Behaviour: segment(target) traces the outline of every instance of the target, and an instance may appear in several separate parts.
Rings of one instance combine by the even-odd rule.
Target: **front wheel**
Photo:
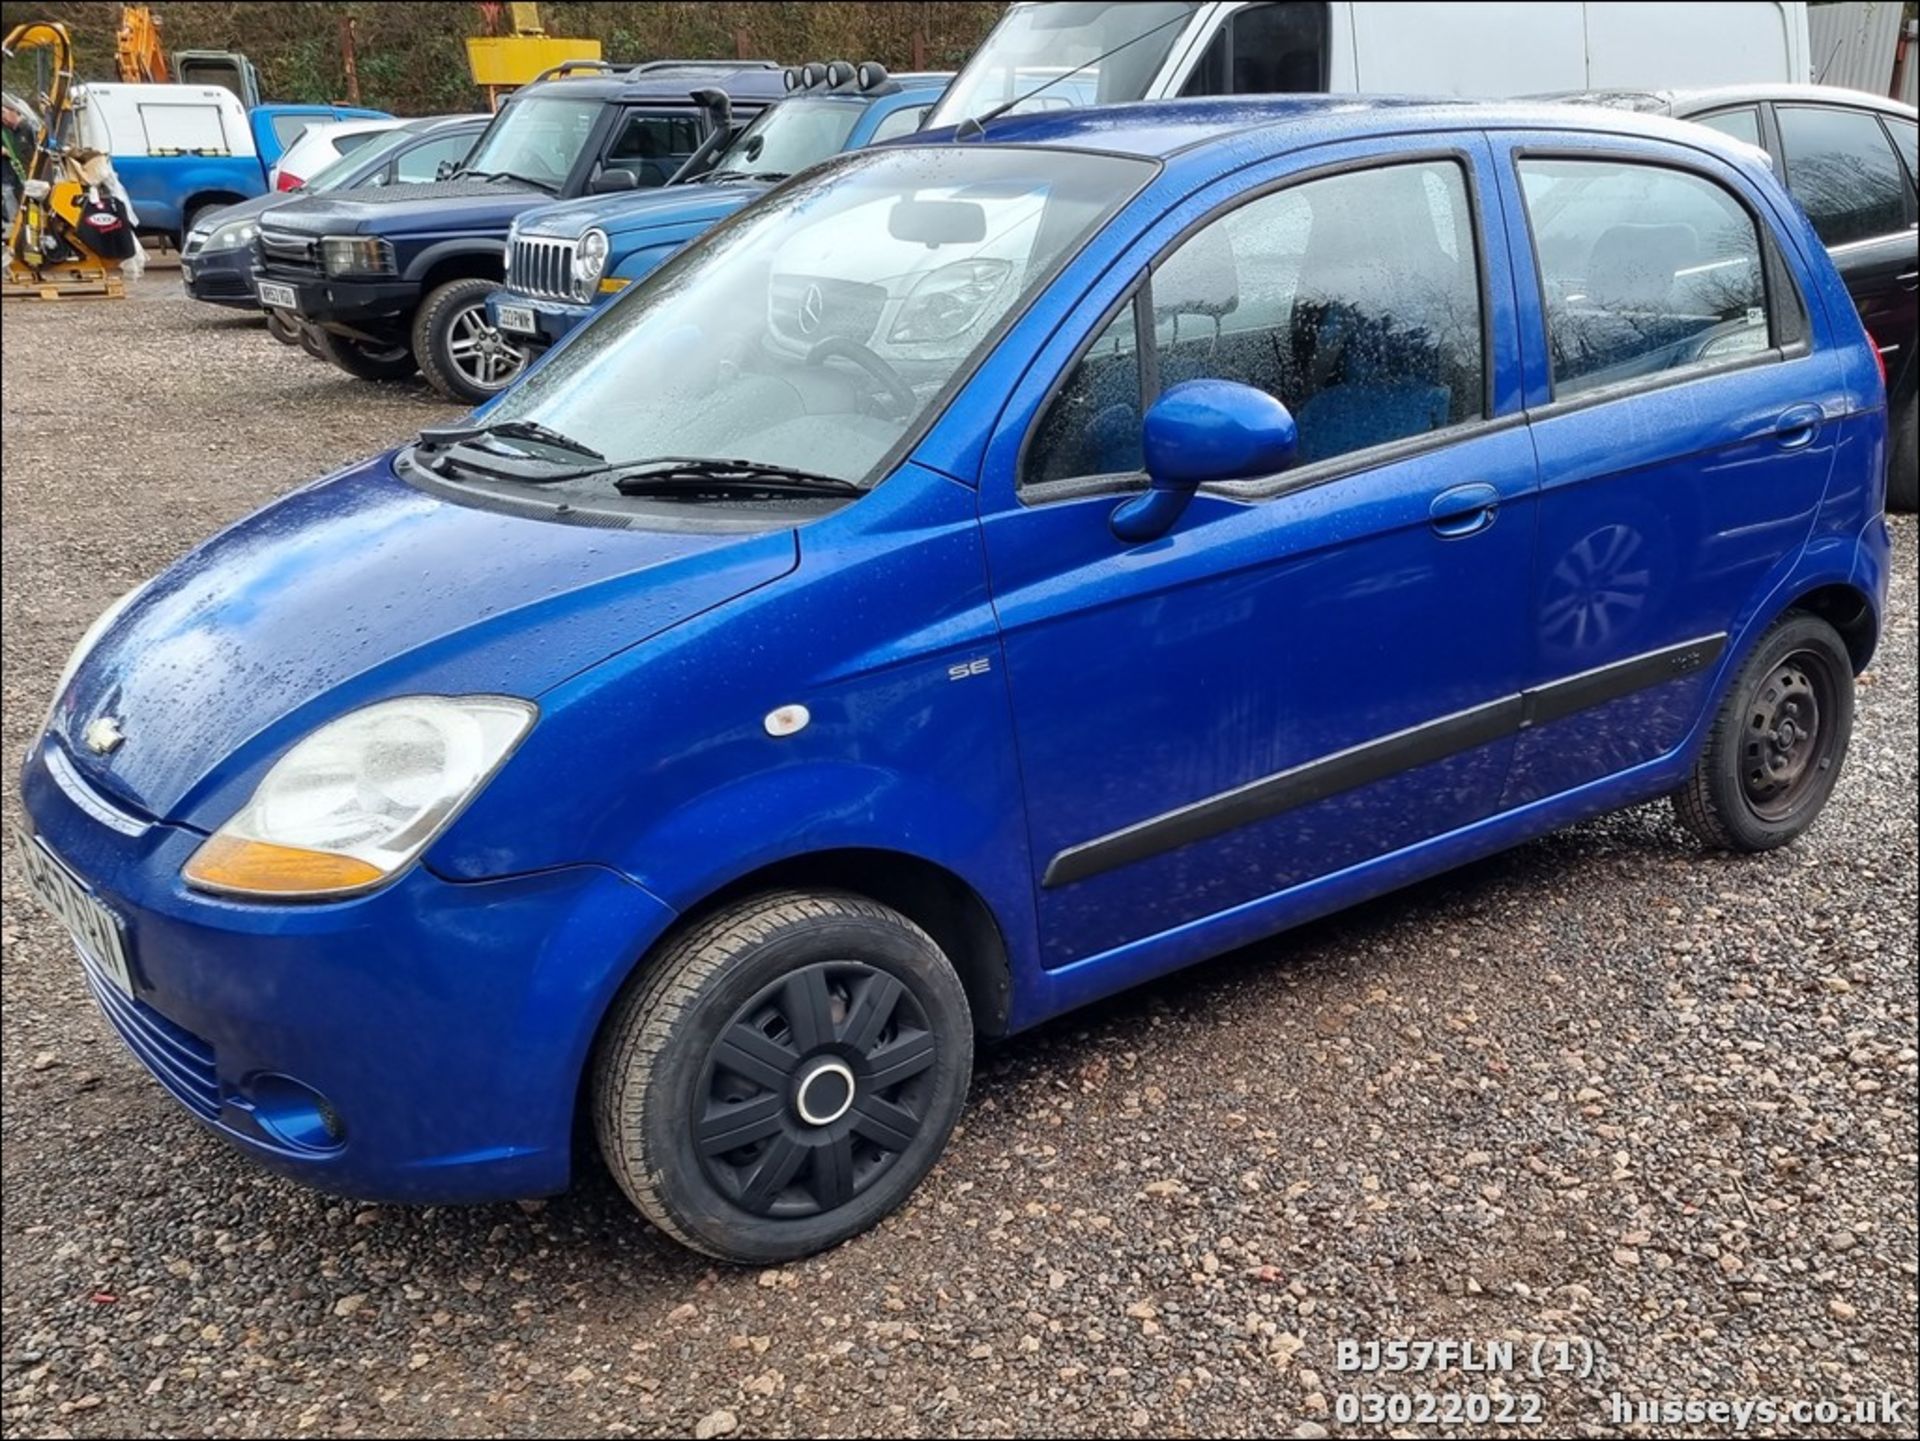
[[[1823,619],[1793,611],[1774,624],[1742,668],[1716,718],[1690,780],[1673,797],[1678,817],[1703,843],[1722,849],[1755,853],[1785,845],[1809,828],[1826,804],[1843,766],[1854,722],[1855,679],[1850,656],[1840,636]]]
[[[592,1070],[593,1107],[600,1148],[617,1182],[645,1216],[678,1242],[736,1264],[769,1264],[798,1259],[835,1245],[869,1228],[900,1205],[936,1162],[963,1107],[971,1071],[973,1031],[966,995],[953,966],[929,936],[905,916],[864,898],[837,892],[774,892],[736,902],[684,933],[630,981],[602,1030]]]
[[[486,300],[499,285],[484,279],[462,279],[439,286],[428,295],[416,315],[412,331],[413,354],[424,377],[436,392],[448,399],[468,404],[480,404],[496,395],[520,375],[528,361],[527,351],[488,322]]]
[[[315,326],[306,326],[303,330],[303,343],[310,342],[316,357],[327,361],[356,378],[375,381],[406,379],[414,373],[415,367],[411,354],[405,345],[382,345],[335,334]]]

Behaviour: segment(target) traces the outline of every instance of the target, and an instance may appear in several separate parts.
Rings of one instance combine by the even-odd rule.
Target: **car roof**
[[[1629,89],[1560,93],[1539,98],[1572,103],[1582,103],[1685,117],[1729,107],[1769,102],[1836,105],[1875,110],[1910,120],[1920,114],[1913,106],[1875,93],[1843,87],[1806,84],[1771,83],[1731,85],[1705,88],[1648,90]]]
[[[412,118],[403,122],[400,128],[410,133],[430,133],[443,129],[451,129],[469,126],[485,126],[492,117],[483,113],[477,113],[440,115]]]
[[[596,100],[639,101],[655,100],[689,103],[692,90],[717,87],[735,100],[771,102],[787,95],[783,69],[764,62],[655,61],[624,70],[593,70],[539,81],[524,88],[520,95],[548,94],[574,96]]]
[[[998,146],[1025,145],[1100,152],[1163,161],[1188,151],[1227,146],[1248,134],[1286,128],[1294,149],[1341,140],[1445,130],[1492,128],[1579,129],[1700,144],[1701,128],[1661,117],[1544,101],[1481,101],[1445,97],[1298,95],[1160,101],[1101,107],[1077,107],[1004,117],[988,122],[980,141],[956,140],[957,128],[950,127],[895,141],[893,145],[986,143]]]

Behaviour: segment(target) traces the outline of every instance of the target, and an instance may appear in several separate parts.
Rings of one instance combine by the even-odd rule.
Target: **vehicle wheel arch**
[[[233,191],[221,189],[210,189],[191,194],[183,204],[180,211],[183,238],[194,222],[205,212],[243,203],[247,197]]]
[[[1868,668],[1875,653],[1879,637],[1879,619],[1870,598],[1858,586],[1845,582],[1818,585],[1799,591],[1777,613],[1799,610],[1814,615],[1825,621],[1840,635],[1852,660],[1856,677]]]
[[[503,284],[505,277],[505,250],[502,244],[476,245],[470,242],[454,241],[431,247],[414,260],[408,268],[407,278],[418,282],[423,296],[442,285],[457,279],[483,279]]]

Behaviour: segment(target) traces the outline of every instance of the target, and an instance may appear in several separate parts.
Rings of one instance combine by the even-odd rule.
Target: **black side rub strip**
[[[1064,886],[1382,780],[1705,669],[1720,657],[1729,637],[1724,632],[1634,657],[1444,717],[1268,776],[1063,850],[1052,859],[1041,883],[1046,888]]]

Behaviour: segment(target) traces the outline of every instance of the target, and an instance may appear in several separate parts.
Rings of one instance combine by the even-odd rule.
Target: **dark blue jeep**
[[[526,352],[488,323],[484,301],[504,276],[507,230],[520,212],[556,199],[661,186],[717,131],[748,120],[786,91],[782,71],[768,62],[666,62],[620,69],[597,62],[570,62],[515,93],[477,142],[462,169],[445,181],[390,190],[317,195],[264,216],[256,246],[256,289],[262,305],[303,322],[318,352],[349,373],[367,379],[398,379],[418,371],[447,398],[477,404],[510,384],[526,364]]]

